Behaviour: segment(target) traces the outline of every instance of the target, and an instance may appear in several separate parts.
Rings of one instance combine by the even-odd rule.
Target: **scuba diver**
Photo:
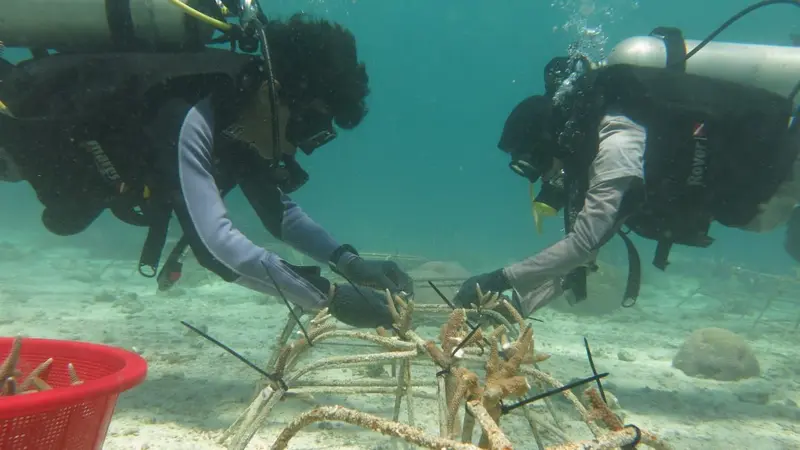
[[[0,180],[29,182],[44,207],[43,226],[62,237],[83,232],[105,209],[128,224],[149,227],[138,268],[142,275],[158,279],[160,289],[168,289],[180,275],[181,263],[189,247],[201,265],[224,279],[263,293],[279,296],[308,312],[327,307],[334,317],[356,327],[392,326],[384,291],[413,294],[412,279],[393,262],[364,260],[352,246],[339,243],[287,196],[307,183],[309,177],[294,157],[298,148],[308,156],[337,136],[334,126],[349,130],[359,125],[367,112],[368,76],[364,64],[358,60],[354,35],[339,25],[297,14],[286,21],[269,21],[251,0],[218,2],[212,0],[155,2],[132,0],[123,8],[107,10],[104,2],[75,4],[67,13],[61,4],[31,21],[22,1],[5,10],[0,39],[7,47],[28,47],[34,57],[15,64],[2,60],[0,75]],[[295,266],[250,241],[230,222],[223,197],[235,187],[239,187],[267,230],[277,238],[320,263],[326,264],[349,282],[338,285],[322,276],[319,266]],[[158,268],[173,213],[184,234],[158,274]],[[231,48],[215,48],[208,44],[228,44]]]
[[[763,233],[789,222],[785,249],[796,258],[800,257],[800,215],[794,206],[800,202],[800,122],[795,102],[800,85],[800,47],[710,42],[730,21],[704,41],[685,40],[679,29],[660,27],[647,36],[632,37],[617,45],[604,63],[595,65],[583,57],[556,57],[545,67],[545,94],[529,97],[517,105],[506,120],[498,148],[511,156],[511,170],[530,181],[535,223],[540,231],[542,217],[552,216],[563,210],[566,237],[534,256],[500,269],[471,277],[461,285],[453,303],[464,306],[477,302],[479,290],[497,292],[512,291],[512,303],[526,317],[563,293],[572,305],[587,298],[586,277],[594,269],[597,251],[617,233],[625,242],[629,258],[629,275],[622,306],[633,306],[639,293],[641,272],[639,255],[627,232],[658,242],[653,264],[664,271],[672,245],[676,244],[703,248],[714,242],[708,234],[710,223]],[[749,11],[768,4],[788,3],[773,0],[754,5]],[[542,188],[535,196],[532,184],[541,179]]]

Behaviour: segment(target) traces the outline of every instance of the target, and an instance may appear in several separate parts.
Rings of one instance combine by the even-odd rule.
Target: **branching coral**
[[[425,448],[479,449],[512,449],[513,445],[500,426],[502,416],[512,409],[504,406],[504,401],[529,395],[531,384],[559,388],[564,385],[535,365],[551,356],[535,352],[533,330],[506,299],[496,294],[479,292],[480,301],[476,309],[453,309],[439,330],[438,341],[422,339],[411,327],[414,313],[435,310],[429,305],[415,305],[412,300],[387,293],[387,300],[393,319],[392,332],[382,329],[371,332],[339,329],[326,310],[321,311],[309,321],[308,336],[289,342],[292,327],[288,325],[278,342],[276,354],[270,360],[273,372],[283,383],[272,382],[261,391],[251,405],[223,435],[221,441],[230,449],[242,450],[265,423],[272,408],[289,392],[304,393],[395,394],[395,405],[392,420],[337,406],[316,408],[295,418],[279,435],[272,448],[285,449],[290,439],[303,427],[320,420],[341,421],[399,438]],[[646,431],[622,424],[591,388],[587,393],[591,407],[588,411],[570,390],[562,392],[575,407],[595,437],[593,441],[561,444],[548,449],[557,450],[614,448],[635,443],[636,439],[657,449],[669,448]],[[426,384],[412,381],[412,362],[423,369],[432,362],[437,369],[434,379],[438,388],[439,436],[435,437],[414,426],[413,397],[427,398],[430,394],[419,387]],[[392,364],[394,380],[310,380],[307,376],[322,370],[375,363]],[[299,365],[310,346],[328,340],[360,341],[375,344],[381,352],[329,357]],[[520,408],[532,430],[540,449],[545,448],[537,429],[541,427],[550,431],[550,437],[566,438],[553,414],[554,425],[535,417],[531,410],[519,403]],[[467,319],[469,314],[485,315],[504,308],[507,312],[503,320],[476,329]],[[409,421],[402,424],[399,419],[404,397]],[[482,431],[478,446],[473,445],[473,433],[476,423]],[[602,419],[609,431],[603,432],[596,422]],[[465,411],[463,422],[458,420],[462,407]],[[483,372],[475,368],[475,362],[483,365]]]
[[[0,366],[0,380],[2,380],[2,387],[0,392],[0,396],[8,396],[34,393],[53,389],[46,381],[48,370],[53,363],[53,359],[49,358],[41,363],[25,376],[21,383],[17,380],[24,374],[17,368],[20,358],[21,350],[23,341],[21,337],[16,337],[13,342],[9,354]],[[69,363],[67,368],[71,383],[71,385],[78,385],[83,383],[78,376],[72,363]]]

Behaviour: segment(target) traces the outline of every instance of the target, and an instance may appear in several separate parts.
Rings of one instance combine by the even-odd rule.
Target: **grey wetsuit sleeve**
[[[541,294],[542,285],[564,276],[574,269],[593,261],[600,245],[616,231],[616,220],[625,193],[632,179],[627,177],[607,181],[589,190],[584,207],[578,215],[572,232],[563,239],[532,257],[506,267],[504,272],[514,290],[520,297],[523,308],[527,314],[543,306],[550,298],[544,298]]]
[[[178,174],[173,201],[175,211],[183,229],[191,243],[193,252],[203,266],[219,274],[225,279],[266,294],[279,295],[271,279],[279,284],[281,290],[288,300],[304,308],[315,309],[325,306],[328,300],[326,295],[288,267],[278,256],[253,243],[238,230],[229,219],[226,207],[221,197],[213,175],[214,115],[209,100],[204,100],[184,111],[183,119],[178,127],[177,150],[175,165]],[[175,111],[162,111],[164,126],[171,128],[168,124],[175,116]]]
[[[292,247],[322,264],[327,264],[332,254],[340,245],[326,230],[309,216],[286,194],[281,194],[281,200],[284,206],[281,229],[281,239]]]
[[[242,143],[220,136],[220,144],[229,155],[235,155],[236,162],[229,164],[233,169],[236,181],[248,201],[265,227],[273,236],[320,263],[326,264],[333,253],[340,245],[323,227],[316,222],[295,202],[276,185],[265,179],[265,173],[269,173],[267,162],[258,155],[257,151]]]
[[[521,300],[524,312],[528,314],[541,307],[562,292],[558,287],[561,278],[573,270],[594,260],[600,246],[616,232],[618,215],[624,196],[632,181],[643,178],[643,159],[646,137],[644,128],[620,114],[608,114],[603,118],[598,129],[599,139],[598,153],[590,169],[590,185],[583,208],[576,218],[573,230],[563,239],[534,256],[505,268],[504,273]]]

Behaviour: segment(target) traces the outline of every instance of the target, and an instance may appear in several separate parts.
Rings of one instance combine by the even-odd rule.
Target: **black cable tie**
[[[506,414],[517,408],[525,405],[551,396],[571,389],[578,386],[591,382],[609,375],[609,373],[602,373],[596,375],[572,382],[558,388],[555,388],[540,394],[535,395],[526,399],[520,401],[508,406],[504,405],[501,406],[501,413]]]
[[[266,271],[273,284],[277,290],[284,303],[287,307],[298,326],[301,330],[309,345],[309,346],[313,346],[313,343],[306,330],[303,326],[299,318],[295,313],[294,310],[285,296],[282,291],[279,285],[271,273],[270,269],[267,265],[262,263],[262,264]]]
[[[595,376],[598,374],[594,363],[592,354],[589,345],[588,340],[585,336],[583,338],[588,360],[593,374]],[[607,406],[608,403],[604,391],[602,384],[599,378],[597,378],[596,383],[601,397],[603,401]]]
[[[450,308],[454,310],[458,308],[438,289],[438,288],[433,282],[429,280],[428,284]],[[468,320],[466,320],[467,325],[469,326],[471,330],[475,330],[477,326],[473,324]]]
[[[437,378],[444,375],[451,373],[450,367],[437,372],[435,376]]]
[[[631,428],[635,431],[634,440],[632,443],[625,445],[620,448],[623,450],[636,450],[636,446],[641,442],[641,438],[642,436],[640,428],[635,425],[631,424],[627,424],[622,429]]]
[[[480,327],[476,327],[459,343],[451,353],[451,357],[455,356],[455,355],[480,329]]]
[[[288,387],[282,378],[276,378],[274,375],[267,372],[260,368],[236,351],[204,332],[184,321],[180,321],[180,323],[199,335],[213,343],[238,359],[265,377],[274,382],[279,384],[284,391],[288,391]]]

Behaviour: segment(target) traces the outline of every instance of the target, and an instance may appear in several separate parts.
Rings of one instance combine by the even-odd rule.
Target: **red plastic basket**
[[[137,354],[109,346],[80,342],[30,338],[23,337],[18,368],[25,375],[50,357],[54,359],[46,375],[46,381],[54,389],[31,394],[0,397],[0,450],[96,450],[102,447],[119,394],[141,383],[146,376],[147,362]],[[0,364],[11,351],[13,338],[0,338]],[[72,363],[78,376],[84,383],[71,387],[67,366]]]

